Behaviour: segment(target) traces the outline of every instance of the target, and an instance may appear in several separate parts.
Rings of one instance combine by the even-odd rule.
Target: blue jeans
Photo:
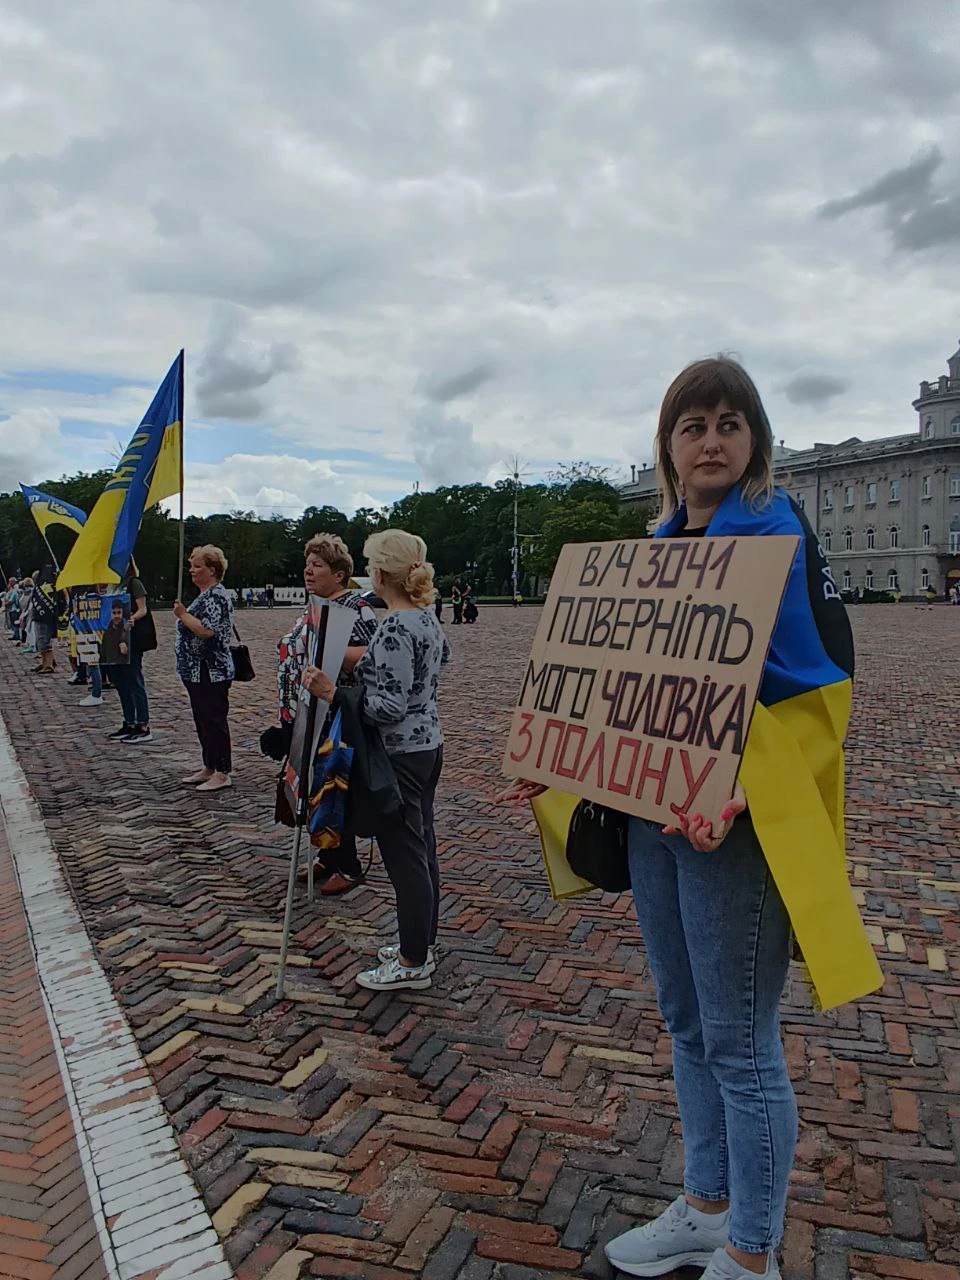
[[[102,696],[103,691],[102,684],[102,675],[100,665],[89,665],[87,669],[91,688],[91,695],[98,698]]]
[[[628,845],[634,899],[662,1014],[672,1039],[675,1085],[684,1138],[686,1193],[707,1200],[730,1200],[729,1242],[736,1248],[757,1254],[775,1249],[782,1238],[789,1179],[797,1140],[797,1108],[786,1065],[779,1027],[779,1004],[790,960],[790,923],[749,819],[739,819],[716,854],[698,853],[683,836],[663,836],[660,824],[631,818]]]

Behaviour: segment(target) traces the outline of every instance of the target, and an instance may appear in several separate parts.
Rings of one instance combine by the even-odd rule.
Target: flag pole
[[[180,412],[180,477],[178,555],[177,600],[182,600],[185,551],[184,477],[184,446],[185,424],[184,395],[184,349],[181,349],[179,367],[179,390]]]
[[[58,562],[55,554],[43,530],[39,530],[51,559],[55,570],[58,576],[62,568],[61,567]]]

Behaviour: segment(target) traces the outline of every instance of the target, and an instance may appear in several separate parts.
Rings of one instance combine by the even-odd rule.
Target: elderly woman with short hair
[[[193,549],[188,560],[190,578],[200,593],[189,609],[177,600],[173,610],[178,622],[176,649],[178,674],[186,687],[202,752],[202,768],[183,780],[188,785],[198,784],[197,791],[212,792],[232,786],[231,742],[228,718],[230,685],[234,677],[234,666],[230,646],[233,630],[233,605],[222,581],[227,568],[227,558],[218,546],[204,545]]]
[[[354,567],[350,552],[341,538],[331,533],[317,533],[305,545],[304,583],[307,594],[317,596],[336,606],[354,611],[356,618],[337,685],[342,687],[354,684],[353,671],[363,656],[378,627],[376,614],[359,591],[349,586]],[[282,751],[289,750],[303,672],[307,662],[307,637],[308,607],[279,644],[278,685]],[[322,878],[321,895],[332,896],[347,892],[362,882],[363,877],[353,834],[344,832],[339,849],[326,849],[317,857]]]

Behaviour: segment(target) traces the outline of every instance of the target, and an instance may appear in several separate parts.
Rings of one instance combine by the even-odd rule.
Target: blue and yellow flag
[[[58,578],[58,587],[115,583],[121,580],[132,556],[144,510],[165,498],[180,492],[182,487],[183,371],[184,354],[182,350],[168,372],[144,418],[89,517]]]
[[[79,534],[87,519],[86,513],[63,500],[21,483],[20,487],[29,509],[41,532],[45,533],[47,528],[53,524],[63,525]]]
[[[826,556],[802,511],[785,492],[778,490],[768,506],[757,511],[744,501],[739,486],[729,493],[705,531],[712,536],[798,535],[802,540],[786,586],[745,747],[739,776],[757,837],[785,905],[819,1004],[827,1009],[856,999],[882,987],[883,976],[861,919],[847,875],[844,828],[844,742],[851,709],[854,654],[849,621]],[[565,858],[566,837],[577,798],[551,790],[533,801],[554,897],[573,897],[593,887],[573,874]],[[686,526],[686,512],[683,508],[654,535],[676,537]]]

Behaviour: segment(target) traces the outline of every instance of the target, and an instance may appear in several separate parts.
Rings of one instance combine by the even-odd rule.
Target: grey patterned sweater
[[[364,717],[379,727],[388,754],[399,755],[439,748],[443,742],[437,703],[437,698],[441,669],[450,659],[449,645],[433,608],[418,608],[390,613],[384,618],[355,670],[355,679],[364,690]]]

